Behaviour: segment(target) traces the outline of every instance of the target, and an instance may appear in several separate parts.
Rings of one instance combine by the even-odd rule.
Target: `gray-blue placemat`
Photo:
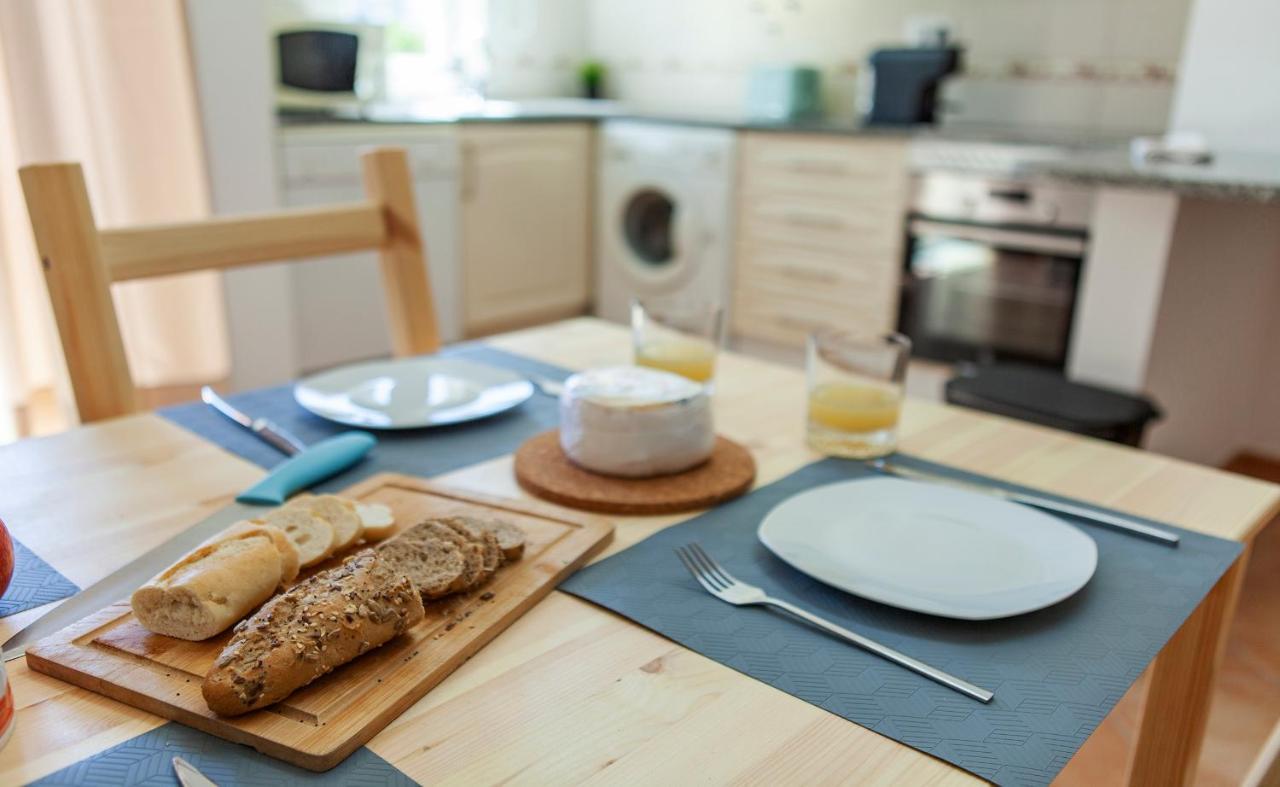
[[[0,599],[0,618],[19,613],[72,595],[79,591],[78,587],[19,541],[12,539],[14,551],[14,572],[9,586]]]
[[[712,659],[849,720],[1000,784],[1047,785],[1089,736],[1240,553],[1241,544],[1163,525],[1183,536],[1176,549],[1074,520],[1098,544],[1097,573],[1080,593],[1048,609],[1004,620],[979,622],[957,621],[901,610],[847,594],[809,578],[772,555],[755,537],[759,522],[773,506],[798,493],[823,484],[871,475],[876,472],[859,462],[826,459],[652,537],[572,575],[560,588],[618,613]],[[701,589],[672,552],[675,547],[695,540],[739,578],[996,693],[990,705],[979,703],[773,611],[757,607],[738,608],[719,601]],[[899,463],[957,477],[975,476],[908,457],[896,457]]]
[[[396,472],[429,477],[510,453],[527,438],[558,425],[558,400],[536,391],[529,400],[509,411],[478,421],[424,429],[375,432],[379,443],[365,460],[345,472],[314,487],[317,492],[338,490],[379,472]],[[267,469],[284,460],[284,455],[199,401],[158,410],[159,414],[223,448]],[[294,401],[291,384],[238,393],[226,398],[252,417],[268,417],[308,444],[352,429],[323,419],[303,409]],[[477,343],[466,343],[445,349],[440,355],[456,357],[559,380],[570,373],[565,369]]]
[[[333,769],[323,773],[313,773],[261,754],[248,747],[231,743],[174,722],[170,722],[33,782],[44,787],[62,786],[93,787],[154,787],[178,784],[172,765],[173,756],[182,756],[220,787],[289,787],[296,785],[410,786],[417,783],[367,748],[361,748]]]

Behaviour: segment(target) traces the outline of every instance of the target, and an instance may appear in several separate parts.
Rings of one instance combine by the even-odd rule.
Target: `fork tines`
[[[726,571],[695,542],[675,549],[677,555],[697,581],[710,593],[717,595],[738,582]]]

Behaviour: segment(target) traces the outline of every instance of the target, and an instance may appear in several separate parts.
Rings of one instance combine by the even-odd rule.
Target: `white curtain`
[[[65,372],[16,172],[26,162],[75,161],[82,163],[96,220],[101,227],[196,219],[209,213],[209,195],[182,3],[178,0],[113,0],[104,3],[75,0],[0,0],[0,441],[13,430],[12,411],[37,389],[65,389]],[[196,383],[226,378],[230,363],[220,279],[217,273],[198,274],[115,286],[114,293],[134,381],[142,387]]]

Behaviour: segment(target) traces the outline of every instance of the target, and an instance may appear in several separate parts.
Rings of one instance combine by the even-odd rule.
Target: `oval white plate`
[[[989,496],[953,488],[891,478],[870,478],[831,484],[806,491],[780,503],[765,516],[757,534],[764,545],[793,567],[823,582],[863,597],[897,607],[952,618],[980,620],[1012,616],[1047,607],[1072,595],[1087,583],[1097,567],[1097,544],[1083,532],[1045,513]]]
[[[347,425],[384,429],[406,429],[457,423],[485,417],[513,408],[529,398],[535,389],[528,380],[512,371],[460,359],[432,357],[421,357],[361,363],[335,368],[301,380],[294,387],[294,399],[304,408],[321,417]]]

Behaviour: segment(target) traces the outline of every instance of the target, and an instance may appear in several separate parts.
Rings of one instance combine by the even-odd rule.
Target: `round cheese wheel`
[[[567,380],[560,400],[560,443],[570,460],[589,471],[609,475],[640,478],[682,472],[709,459],[715,440],[709,396],[702,385],[672,373],[642,367],[610,367],[577,373]]]

